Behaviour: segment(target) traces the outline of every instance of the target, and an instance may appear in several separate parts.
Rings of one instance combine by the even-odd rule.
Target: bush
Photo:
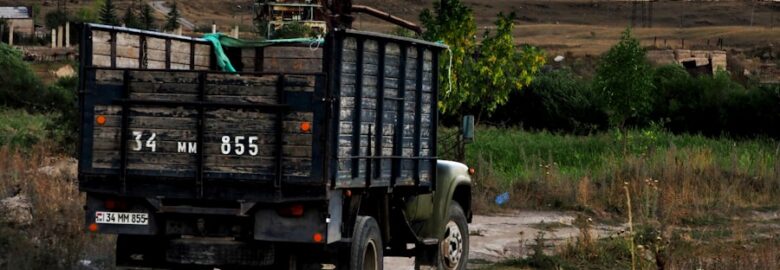
[[[28,64],[23,61],[21,53],[5,44],[0,44],[0,80],[3,82],[0,86],[0,106],[23,109],[29,112],[45,112],[45,113],[62,111],[65,107],[74,104],[75,100],[75,83],[77,80],[73,78],[63,80],[67,81],[71,88],[65,88],[58,85],[49,87],[45,87],[42,82],[31,69]]]
[[[565,69],[540,73],[526,90],[511,95],[506,106],[500,107],[489,120],[493,122],[499,122],[510,125],[521,125],[527,128],[542,130],[558,131],[585,134],[605,128],[607,124],[606,114],[602,110],[597,96],[591,88],[587,87],[588,83],[577,77],[569,70]]]
[[[713,76],[707,76],[691,77],[681,66],[665,66],[657,69],[653,79],[656,89],[653,108],[652,119],[658,119],[665,123],[665,127],[676,133],[699,133],[711,136],[718,136],[724,134],[743,133],[738,130],[731,130],[728,126],[727,119],[736,117],[731,113],[736,113],[741,110],[746,110],[754,113],[758,112],[759,108],[742,106],[750,102],[749,93],[740,85],[732,80],[726,72],[719,72]],[[738,115],[752,114],[749,112],[742,112]],[[749,122],[751,119],[742,119]]]
[[[13,149],[27,149],[41,142],[45,141],[48,136],[47,127],[54,124],[49,115],[34,114],[30,114],[22,110],[0,110],[0,146],[7,146]]]
[[[54,121],[51,121],[47,127],[51,135],[52,140],[55,142],[59,149],[67,153],[76,153],[76,144],[78,140],[79,132],[78,134],[79,115],[76,92],[78,83],[78,77],[66,77],[60,79],[53,85],[49,86],[48,97],[49,102],[57,102],[50,104],[50,108],[55,112],[54,117]]]
[[[313,30],[309,27],[301,23],[297,22],[288,23],[283,25],[280,29],[276,30],[273,34],[273,39],[303,38],[308,37],[312,37],[316,35]]]
[[[19,108],[25,108],[35,110],[42,109],[37,100],[43,92],[43,84],[28,65],[22,60],[22,56],[20,52],[6,44],[0,44],[0,81],[3,82],[0,86],[0,105],[5,106]]]

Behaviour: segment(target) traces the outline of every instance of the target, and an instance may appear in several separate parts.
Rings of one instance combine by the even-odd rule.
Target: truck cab
[[[116,264],[123,267],[233,269],[303,269],[313,265],[330,264],[339,269],[382,269],[383,256],[415,257],[416,264],[446,269],[465,269],[468,257],[468,225],[471,215],[471,179],[467,165],[437,159],[437,97],[439,86],[440,55],[446,46],[420,40],[346,29],[331,30],[324,39],[277,42],[242,42],[221,37],[222,42],[98,24],[85,24],[81,37],[79,98],[81,123],[79,149],[79,186],[87,195],[84,227],[91,233],[117,234]],[[236,72],[223,70],[224,62],[230,62]]]

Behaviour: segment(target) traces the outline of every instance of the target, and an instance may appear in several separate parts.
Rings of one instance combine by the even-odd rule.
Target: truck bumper
[[[173,265],[188,266],[195,268],[199,266],[229,266],[250,267],[269,266],[275,262],[276,252],[276,246],[271,243],[254,241],[246,242],[225,238],[190,238],[168,239],[161,237],[138,236],[128,235],[120,235],[118,239],[116,257],[118,266],[141,267],[169,267]]]

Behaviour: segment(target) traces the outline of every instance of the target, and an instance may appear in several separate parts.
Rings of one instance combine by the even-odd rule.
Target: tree
[[[618,128],[622,134],[625,153],[627,143],[626,132],[626,122],[630,119],[644,116],[651,109],[652,99],[651,92],[654,88],[652,78],[653,72],[645,57],[645,51],[640,45],[639,41],[633,36],[629,27],[622,34],[619,42],[603,55],[599,63],[593,83],[594,90],[600,94],[609,118],[611,126]]]
[[[484,111],[490,114],[499,106],[507,102],[512,92],[519,91],[528,86],[532,81],[534,76],[545,62],[543,54],[539,49],[529,46],[524,46],[519,50],[515,48],[512,30],[514,26],[513,22],[516,18],[515,12],[508,15],[500,13],[496,22],[496,34],[492,36],[487,29],[478,52],[479,56],[474,69],[474,88],[471,94],[474,98],[470,98],[466,103],[471,106],[481,105],[480,112]]]
[[[34,3],[31,8],[32,9],[33,23],[36,24],[40,24],[39,18],[40,18],[39,14],[41,11],[41,4],[37,3]]]
[[[510,94],[528,85],[545,61],[542,53],[538,49],[528,46],[523,47],[520,51],[515,47],[512,34],[514,14],[506,15],[500,14],[496,22],[497,30],[495,36],[486,31],[483,36],[483,41],[480,47],[476,39],[476,27],[472,10],[457,0],[444,0],[440,3],[434,3],[435,14],[426,8],[421,15],[421,20],[426,30],[423,36],[426,40],[443,42],[449,46],[448,53],[440,57],[441,72],[440,76],[443,80],[441,84],[439,109],[445,114],[455,114],[465,106],[474,108],[480,113],[484,112],[491,113],[499,106],[507,102]]]
[[[68,16],[67,12],[66,14],[63,10],[54,10],[47,13],[44,18],[46,27],[53,29],[63,25],[69,20]]]
[[[441,76],[444,80],[441,85],[439,108],[444,114],[454,114],[464,102],[471,98],[472,83],[470,79],[471,67],[474,61],[472,56],[476,45],[476,26],[472,10],[457,0],[443,0],[439,3],[434,2],[434,11],[426,9],[420,14],[420,19],[425,29],[422,37],[427,40],[436,42],[441,41],[449,46],[450,50],[440,58]]]
[[[164,30],[168,31],[172,31],[178,28],[179,27],[179,23],[180,15],[177,8],[177,3],[174,1],[172,6],[166,17],[166,22],[164,28]]]
[[[112,0],[105,0],[105,1],[102,6],[99,13],[99,18],[101,23],[109,25],[118,25],[119,21],[116,14],[116,8]]]
[[[140,20],[140,25],[142,29],[148,30],[152,30],[156,28],[155,17],[154,19],[153,12],[151,6],[150,7],[148,3],[142,1],[139,14]]]
[[[132,3],[130,7],[127,8],[123,17],[123,23],[124,23],[126,27],[133,28],[141,28],[141,23],[136,13],[135,3]]]

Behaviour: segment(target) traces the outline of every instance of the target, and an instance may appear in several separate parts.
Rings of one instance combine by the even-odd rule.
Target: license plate
[[[114,212],[105,212],[99,211],[95,213],[95,222],[99,224],[111,224],[134,225],[148,225],[149,218],[147,213],[136,213]]]

